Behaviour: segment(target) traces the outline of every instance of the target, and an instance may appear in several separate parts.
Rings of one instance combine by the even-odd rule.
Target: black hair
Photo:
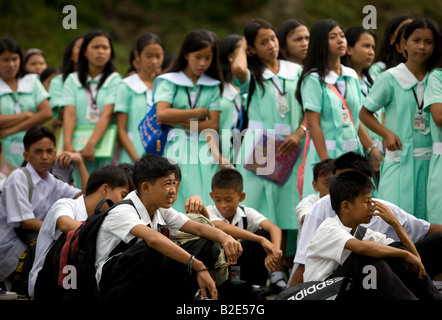
[[[178,164],[175,164],[175,177],[178,182],[180,182],[182,178],[181,170]]]
[[[79,52],[79,59],[77,71],[78,71],[78,78],[83,87],[87,88],[87,78],[89,73],[88,68],[88,61],[84,54],[89,44],[95,37],[102,36],[106,37],[108,39],[111,51],[111,55],[109,61],[105,65],[103,71],[103,75],[100,80],[98,84],[98,90],[103,84],[109,75],[116,71],[113,61],[114,57],[114,51],[111,36],[107,32],[97,29],[98,30],[93,30],[84,35],[82,45]]]
[[[211,185],[212,189],[216,188],[225,189],[234,189],[237,193],[242,193],[243,189],[243,178],[240,172],[234,169],[229,168],[225,168],[220,170],[213,176]]]
[[[374,186],[372,182],[369,177],[362,173],[357,171],[345,171],[333,176],[330,180],[329,188],[331,204],[332,208],[336,213],[339,217],[340,212],[340,208],[343,201],[348,201],[353,204],[355,200],[360,194],[370,193],[374,190]]]
[[[100,167],[96,168],[90,175],[87,183],[85,191],[85,195],[87,196],[93,193],[99,189],[103,184],[107,184],[112,190],[118,187],[130,186],[130,178],[127,172],[118,166],[110,165]]]
[[[59,72],[58,68],[52,66],[49,66],[41,73],[40,77],[40,81],[43,82],[52,75],[54,74],[58,74]]]
[[[291,19],[286,21],[282,24],[281,25],[276,32],[277,37],[279,42],[280,53],[278,58],[281,59],[286,59],[287,46],[287,42],[286,39],[289,34],[298,27],[301,26],[305,26],[307,27],[306,23],[301,20],[297,19]]]
[[[176,72],[181,71],[185,69],[188,63],[186,57],[185,59],[186,54],[198,51],[205,48],[210,47],[212,48],[212,59],[211,64],[205,73],[209,76],[221,82],[220,85],[221,93],[223,88],[223,79],[220,65],[218,57],[218,39],[214,33],[204,29],[198,29],[192,31],[187,35],[182,44],[179,52],[177,56],[174,60],[172,65],[168,72]]]
[[[82,39],[83,39],[83,36],[77,36],[68,43],[66,47],[64,52],[63,57],[62,65],[60,69],[60,73],[62,74],[63,83],[64,82],[69,74],[75,71],[76,71],[76,67],[72,61],[71,56],[72,58],[72,52],[74,47],[77,40]]]
[[[131,191],[135,190],[135,186],[133,180],[133,164],[125,163],[122,163],[118,164],[118,167],[122,169],[127,173],[129,180],[129,187],[130,191]]]
[[[436,22],[429,18],[420,18],[414,20],[407,25],[404,32],[404,39],[407,40],[416,29],[428,29],[432,32],[433,36],[434,46],[433,51],[431,57],[427,61],[427,71],[431,70],[439,63],[440,57],[440,41],[441,33],[439,28]],[[406,51],[404,52],[408,55]]]
[[[316,163],[313,167],[313,178],[316,182],[320,176],[322,176],[326,175],[330,173],[333,174],[335,169],[334,168],[334,159],[329,158]]]
[[[233,78],[230,66],[230,62],[228,58],[228,55],[234,52],[239,46],[239,42],[242,38],[242,36],[235,34],[230,34],[220,40],[218,48],[219,48],[219,59],[223,76],[225,82],[230,82]]]
[[[344,170],[351,170],[360,172],[370,178],[374,176],[372,167],[370,161],[366,157],[359,153],[353,152],[352,151],[343,154],[334,160],[334,175],[337,171]]]
[[[26,131],[24,138],[23,139],[23,140],[25,151],[29,151],[31,146],[35,143],[39,141],[44,138],[49,138],[54,144],[55,147],[56,143],[56,138],[54,134],[49,128],[42,126],[35,126],[30,128]]]
[[[345,32],[345,36],[347,40],[347,47],[354,47],[358,41],[359,41],[362,34],[366,33],[372,36],[376,44],[376,42],[377,38],[375,33],[371,30],[370,29],[366,29],[362,26],[352,26]],[[351,60],[349,56],[346,54],[345,56],[341,57],[341,63],[351,68],[352,66]],[[370,84],[373,84],[373,80],[369,72],[369,68],[364,68],[361,72],[367,79]]]
[[[314,71],[318,73],[321,82],[324,82],[325,77],[329,71],[329,46],[328,33],[334,28],[338,26],[342,29],[341,25],[337,21],[330,19],[324,19],[314,24],[310,31],[310,37],[307,55],[304,61],[304,67],[297,84],[296,97],[299,103],[302,105],[301,86],[304,79],[307,75]]]
[[[135,162],[133,170],[133,178],[136,190],[140,192],[141,184],[147,182],[153,184],[160,178],[165,177],[171,174],[176,172],[176,165],[170,161],[166,158],[153,154],[144,154],[139,161]]]
[[[398,30],[397,35],[394,42],[395,48],[395,52],[393,57],[392,58],[392,64],[393,66],[397,66],[398,64],[406,62],[407,59],[403,56],[403,54],[398,52],[396,48],[396,45],[400,47],[401,45],[401,41],[402,39],[406,28],[409,23],[402,25],[400,29]]]
[[[396,61],[399,54],[396,50],[394,46],[394,40],[391,44],[390,36],[394,34],[399,25],[404,21],[410,19],[414,19],[408,15],[398,15],[387,22],[384,32],[381,44],[378,58],[375,60],[385,63],[387,69],[388,69],[397,65]]]
[[[264,28],[265,29],[270,29],[274,31],[276,36],[276,32],[273,26],[267,21],[263,19],[257,18],[250,21],[246,26],[244,30],[244,35],[248,45],[253,47],[255,42],[256,37],[260,29]],[[263,94],[265,90],[264,84],[264,80],[262,74],[265,68],[264,64],[260,60],[256,55],[252,56],[247,55],[247,61],[248,67],[252,73],[253,77],[263,90]]]
[[[16,76],[17,79],[25,75],[24,64],[22,61],[23,57],[22,52],[19,46],[13,39],[6,37],[0,39],[0,54],[2,54],[7,51],[18,54],[20,63],[19,69]]]

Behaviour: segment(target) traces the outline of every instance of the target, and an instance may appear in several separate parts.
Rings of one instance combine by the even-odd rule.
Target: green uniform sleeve
[[[394,80],[392,75],[387,72],[381,73],[371,89],[369,95],[364,99],[363,104],[370,112],[375,112],[383,108],[388,105],[391,101],[393,97],[393,86]]]

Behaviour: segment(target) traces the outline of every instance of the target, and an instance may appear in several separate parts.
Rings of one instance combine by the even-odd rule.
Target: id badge
[[[101,114],[99,109],[96,105],[96,107],[92,107],[89,105],[87,109],[86,118],[92,123],[97,123],[99,119]]]
[[[287,95],[285,94],[283,95],[277,94],[277,108],[279,115],[280,113],[281,118],[284,118],[286,115],[290,110],[288,102]]]
[[[344,109],[342,109],[342,116],[343,122],[343,126],[346,127],[350,126],[351,120],[348,110]]]
[[[415,114],[414,119],[414,128],[415,130],[420,132],[423,133],[427,130],[428,126],[428,124],[426,114],[422,113],[422,114],[417,113],[419,114]]]
[[[16,102],[14,106],[15,108],[15,112],[16,114],[20,114],[22,112],[20,103],[18,102]]]

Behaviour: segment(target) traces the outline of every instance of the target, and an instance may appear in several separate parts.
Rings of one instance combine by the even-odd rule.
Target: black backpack
[[[96,271],[95,267],[96,255],[96,239],[101,226],[109,211],[121,204],[129,204],[135,207],[131,200],[123,200],[115,204],[110,199],[102,199],[96,208],[94,214],[90,215],[77,229],[61,235],[54,243],[46,256],[44,264],[38,276],[35,286],[35,300],[42,300],[66,299],[79,300],[98,300],[99,294],[95,276]],[[110,255],[123,251],[130,246],[134,242],[126,243],[122,240],[117,247],[112,251]],[[105,202],[109,204],[109,208],[99,211]]]

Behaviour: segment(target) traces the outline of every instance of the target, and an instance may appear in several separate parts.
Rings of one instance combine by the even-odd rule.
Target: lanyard
[[[422,114],[422,112],[424,105],[424,99],[421,100],[423,101],[419,104],[418,98],[414,87],[413,89],[412,89],[415,100],[417,104],[418,109],[418,113],[421,114]]]
[[[17,101],[12,93],[10,93],[11,98],[13,101],[15,108],[15,112],[16,114],[20,114],[22,112],[21,107],[21,97],[20,93]]]
[[[272,79],[272,81],[279,94],[282,96],[286,94],[285,85],[285,79],[282,79],[283,83],[283,87],[281,91],[280,86],[276,81],[274,76]]]
[[[89,98],[91,108],[95,110],[96,109],[98,108],[96,101],[96,97],[94,98],[91,91],[88,86],[88,88],[86,88],[87,96],[88,94],[88,100]],[[96,95],[96,96],[98,95],[98,91]]]
[[[346,79],[344,77],[343,85],[343,89],[344,93],[343,95],[339,87],[338,82],[338,80],[335,85],[334,85],[345,99],[347,91]],[[341,82],[342,84],[342,81]]]
[[[188,98],[189,105],[190,109],[194,109],[195,108],[200,96],[202,90],[202,86],[201,85],[197,96],[193,104],[192,103],[192,99],[191,99],[188,87],[186,87],[186,91]]]

